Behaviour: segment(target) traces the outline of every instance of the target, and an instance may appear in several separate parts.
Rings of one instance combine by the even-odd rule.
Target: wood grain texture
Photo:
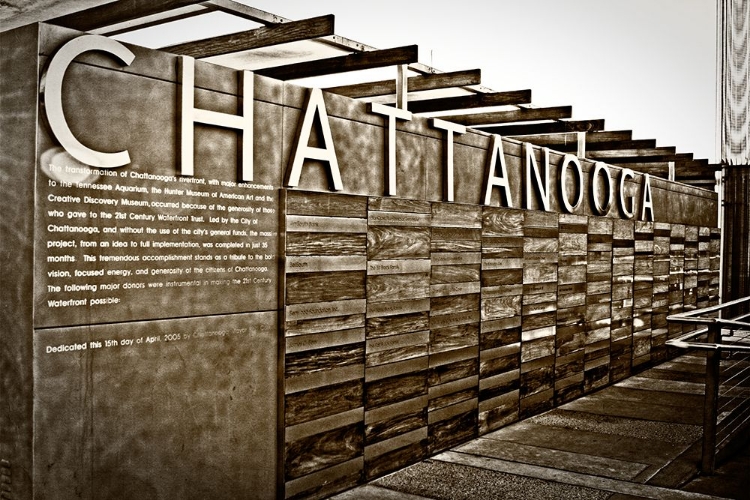
[[[480,69],[412,76],[408,78],[408,87],[410,91],[431,90],[472,85],[477,85],[481,83],[481,73]],[[394,79],[334,87],[323,89],[330,92],[354,98],[371,97],[383,95],[396,94],[396,83]]]
[[[287,233],[286,249],[287,255],[294,256],[362,256],[366,255],[367,249],[367,236],[363,234],[329,233],[324,234],[314,233],[303,233]]]
[[[445,297],[432,297],[430,309],[431,318],[444,315],[452,315],[475,311],[478,311],[480,307],[480,295],[477,293],[473,294],[459,295]]]
[[[427,373],[423,371],[390,377],[370,382],[366,382],[365,391],[365,406],[366,410],[380,407],[411,399],[423,395],[427,395]]]
[[[349,271],[344,272],[298,273],[287,274],[286,299],[288,304],[292,304],[333,301],[355,299],[364,299],[366,296],[364,271]]]
[[[417,62],[418,54],[417,45],[388,49],[354,53],[353,54],[284,65],[256,70],[257,74],[280,80],[287,80],[326,75],[404,64],[409,64]]]
[[[432,266],[431,270],[430,283],[432,285],[454,283],[474,282],[479,283],[480,277],[480,265],[456,265],[452,266]]]
[[[367,298],[368,302],[383,302],[396,301],[408,299],[426,298],[430,296],[429,277],[429,273],[414,273],[412,274],[381,275],[369,276],[367,280]]]
[[[422,441],[405,446],[379,456],[366,462],[365,479],[370,480],[376,478],[403,468],[408,465],[418,462],[425,458],[429,455],[429,441],[425,439]]]
[[[439,353],[467,347],[476,346],[479,344],[479,326],[477,322],[473,324],[466,324],[437,329],[431,331],[430,342],[430,353]]]
[[[286,395],[285,400],[285,425],[290,426],[345,412],[357,408],[362,407],[364,402],[363,397],[364,392],[363,379],[346,382]]]
[[[482,229],[482,208],[478,206],[456,204],[440,203],[432,204],[432,224],[433,228],[442,227],[467,228],[478,229]]]
[[[379,226],[369,228],[367,235],[367,255],[369,260],[406,259],[430,258],[430,228],[416,227],[403,227]]]
[[[490,237],[495,236],[523,236],[524,232],[524,212],[519,210],[506,209],[485,207],[483,212],[482,235]]]
[[[287,377],[292,377],[298,375],[305,375],[317,372],[327,371],[348,366],[356,366],[364,363],[365,349],[364,343],[355,343],[346,345],[289,354],[285,355],[285,371]]]
[[[285,452],[285,479],[288,480],[301,477],[310,473],[345,462],[363,454],[364,450],[364,432],[363,423],[357,423],[312,436],[287,444]]]
[[[334,35],[334,15],[328,15],[297,21],[292,21],[232,34],[165,47],[161,49],[172,53],[199,58],[211,57],[225,54],[297,41],[309,40],[313,38]]]
[[[367,339],[370,339],[412,332],[429,330],[429,311],[394,316],[374,317],[367,318],[366,323],[366,331]]]
[[[322,332],[330,332],[363,327],[365,324],[365,314],[353,314],[340,316],[321,318],[293,321],[287,321],[285,324],[285,333],[287,337],[311,334]]]
[[[476,411],[467,411],[452,418],[430,425],[429,429],[430,441],[430,453],[435,453],[447,449],[476,437],[477,433],[477,416]]]
[[[432,204],[426,201],[405,199],[404,198],[382,197],[372,197],[367,199],[369,212],[397,212],[430,215],[432,210]]]
[[[461,227],[433,227],[431,238],[431,252],[479,252],[482,250],[481,239],[481,229],[469,229]]]
[[[312,192],[307,192],[287,190],[287,200],[286,215],[301,215],[331,217],[349,217],[367,218],[367,199],[363,197],[339,194]]]

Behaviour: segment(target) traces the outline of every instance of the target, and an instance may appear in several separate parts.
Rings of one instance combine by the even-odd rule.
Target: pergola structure
[[[604,119],[583,120],[573,119],[572,106],[534,107],[530,90],[494,91],[482,85],[480,69],[445,72],[419,62],[417,45],[380,49],[334,34],[334,15],[329,15],[295,21],[231,0],[163,0],[148,2],[133,0],[119,0],[51,20],[52,24],[106,36],[128,35],[143,29],[218,12],[248,21],[258,26],[244,31],[154,48],[180,55],[187,55],[281,80],[298,80],[380,68],[396,68],[397,78],[325,87],[325,91],[353,98],[395,105],[418,115],[438,116],[442,119],[563,152],[628,168],[659,177],[710,189],[715,187],[721,167],[704,159],[694,159],[692,153],[678,153],[674,147],[657,146],[655,139],[634,139],[632,131],[606,131]],[[268,52],[269,48],[282,44],[285,50]]]

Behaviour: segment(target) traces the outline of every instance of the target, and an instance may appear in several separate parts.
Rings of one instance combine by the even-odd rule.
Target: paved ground
[[[516,423],[360,487],[332,497],[337,500],[390,499],[394,500],[557,499],[698,499],[717,498],[750,499],[750,448],[718,470],[716,476],[695,478],[701,450],[704,359],[698,355],[685,355],[597,392],[535,417]]]

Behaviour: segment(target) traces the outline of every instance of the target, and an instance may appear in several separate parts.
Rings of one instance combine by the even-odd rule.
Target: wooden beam
[[[721,165],[709,165],[708,160],[696,160],[676,165],[676,177],[679,179],[715,179],[715,174],[717,171],[721,171]]]
[[[233,0],[206,0],[204,5],[235,15],[267,25],[270,24],[289,22],[289,19],[241,4]],[[334,47],[348,51],[356,52],[377,51],[376,47],[370,46],[339,35],[321,37],[318,41]],[[409,64],[409,69],[423,75],[429,75],[438,73],[442,73],[434,68],[424,64],[416,62]],[[492,90],[482,87],[477,84],[467,84],[466,89],[473,92],[492,92]]]
[[[407,85],[410,92],[442,89],[481,84],[481,69],[424,75],[409,77]],[[332,93],[353,98],[373,97],[387,95],[394,95],[396,91],[395,78],[381,81],[325,88],[323,90]]]
[[[439,117],[443,120],[469,126],[491,125],[501,123],[509,123],[526,121],[545,120],[568,118],[572,116],[572,106],[559,106],[561,107],[537,108],[521,108],[513,110],[482,113],[455,115],[451,116]]]
[[[675,154],[675,147],[662,147],[660,148],[634,149],[611,150],[601,151],[590,151],[589,158],[603,161],[614,164],[622,163],[637,162],[664,161],[664,162],[673,161],[685,161],[693,158],[691,154],[689,158]]]
[[[292,42],[311,39],[334,34],[334,15],[327,15],[299,21],[290,22],[202,40],[164,47],[160,49],[177,54],[202,58]]]
[[[589,142],[587,133],[586,142],[586,148],[587,152],[602,152],[632,149],[656,148],[656,140],[631,140],[600,142]],[[567,135],[567,140],[563,141],[553,140],[548,140],[549,134],[542,136],[519,136],[513,138],[525,142],[529,142],[533,144],[563,152],[575,152],[577,149],[577,144],[575,138],[571,139],[571,135]],[[587,158],[592,156],[587,154]]]
[[[201,5],[192,6],[168,11],[160,14],[143,17],[107,26],[89,31],[92,33],[111,37],[141,29],[157,26],[167,23],[191,18],[214,11],[215,9]]]
[[[667,179],[669,175],[669,171],[668,162],[644,162],[642,163],[628,165],[628,167],[637,172],[642,173],[647,173],[652,176],[659,177],[665,179]]]
[[[403,47],[358,53],[268,68],[259,69],[255,71],[257,74],[281,80],[288,80],[319,76],[375,68],[408,64],[418,59],[418,45],[412,45]]]
[[[259,9],[242,4],[233,0],[210,0],[205,3],[217,10],[255,22],[266,25],[270,25],[291,22],[291,20]]]
[[[593,142],[589,143],[587,139],[587,147],[588,151],[596,151],[600,152],[626,150],[643,150],[656,148],[656,139],[641,139],[639,140],[611,141],[603,142]]]
[[[576,143],[578,132],[564,132],[562,133],[539,134],[531,135],[505,136],[510,138],[524,142],[529,142],[540,145],[546,145],[550,147],[558,147]],[[602,142],[609,142],[628,141],[632,139],[632,131],[592,131],[586,133],[586,139],[587,147]]]
[[[715,184],[715,172],[721,169],[721,165],[709,165],[708,160],[684,160],[682,161],[676,161],[675,170],[677,181],[697,185],[701,183],[709,185]],[[639,172],[645,173],[666,179],[669,177],[669,161],[642,161],[644,162],[626,163],[627,167]]]
[[[51,20],[48,22],[61,26],[82,31],[90,31],[116,24],[121,23],[148,16],[168,13],[169,11],[199,4],[206,0],[117,0],[117,1],[77,12]]]
[[[482,128],[483,131],[504,136],[518,136],[542,134],[554,134],[561,133],[600,130],[604,129],[604,119],[590,120],[574,121],[570,120],[531,124],[525,124],[503,125]]]
[[[601,142],[626,141],[632,140],[632,131],[622,130],[624,131],[612,131],[597,130],[593,131],[589,131],[586,138],[587,144],[591,144]]]
[[[413,100],[409,102],[408,107],[409,111],[416,113],[425,113],[450,110],[469,109],[494,106],[507,105],[527,104],[531,102],[531,90],[514,91],[490,93],[422,100]]]

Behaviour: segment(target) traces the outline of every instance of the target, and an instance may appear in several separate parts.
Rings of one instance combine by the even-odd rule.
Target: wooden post
[[[701,470],[703,474],[712,475],[715,467],[716,445],[717,411],[719,384],[719,374],[721,354],[720,348],[708,351],[706,359],[706,378],[703,423],[703,442],[702,447]],[[713,324],[709,326],[707,342],[712,343],[720,343],[721,337],[720,326]]]
[[[584,158],[586,154],[586,132],[577,132],[577,157]]]
[[[396,91],[396,107],[403,110],[407,110],[407,98],[408,88],[407,65],[398,65],[397,68]]]

